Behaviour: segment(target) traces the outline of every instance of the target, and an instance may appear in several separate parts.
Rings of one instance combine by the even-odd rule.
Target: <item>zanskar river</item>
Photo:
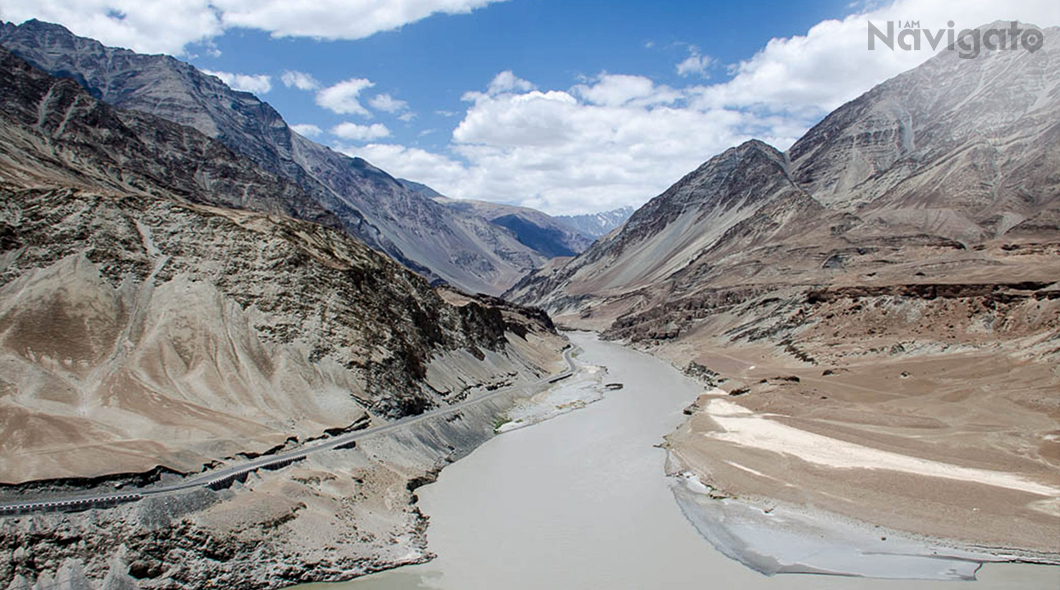
[[[430,518],[427,543],[437,558],[431,562],[379,574],[346,583],[302,586],[301,590],[399,590],[425,588],[446,590],[728,588],[751,589],[784,588],[883,588],[909,590],[936,588],[954,589],[954,581],[888,580],[832,576],[784,574],[767,577],[718,552],[683,515],[672,491],[677,479],[664,476],[666,451],[655,446],[683,420],[682,410],[704,389],[663,361],[618,345],[599,341],[593,334],[574,333],[570,339],[581,348],[580,362],[608,367],[607,381],[624,382],[624,389],[608,392],[602,401],[542,423],[499,435],[464,459],[444,469],[438,481],[418,490],[421,508]],[[967,588],[1060,588],[1060,568],[1019,564],[985,564],[976,574],[977,580]]]

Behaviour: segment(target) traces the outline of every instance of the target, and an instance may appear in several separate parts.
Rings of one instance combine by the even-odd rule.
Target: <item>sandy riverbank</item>
[[[708,387],[688,411],[691,417],[668,437],[670,473],[685,476],[674,494],[688,517],[720,550],[765,573],[816,571],[885,577],[972,578],[979,562],[1015,560],[1060,564],[1060,458],[1055,456],[1057,410],[1049,405],[1050,371],[1039,363],[1023,363],[993,350],[921,355],[899,359],[870,358],[828,369],[801,363],[770,348],[752,346],[698,354],[696,362],[713,370],[719,387]]]

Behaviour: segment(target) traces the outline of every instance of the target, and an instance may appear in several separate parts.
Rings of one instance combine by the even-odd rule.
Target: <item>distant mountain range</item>
[[[460,215],[478,218],[510,231],[520,243],[548,258],[573,256],[585,250],[593,241],[557,219],[542,212],[529,208],[469,199],[450,199],[427,185],[404,179],[398,180],[410,189],[420,193]]]
[[[464,215],[412,189],[364,160],[343,155],[295,133],[272,107],[251,94],[232,90],[221,81],[169,56],[141,55],[128,50],[106,47],[94,40],[79,37],[60,26],[32,20],[20,25],[0,24],[0,45],[52,75],[73,79],[86,88],[94,97],[120,108],[148,113],[198,130],[269,173],[300,187],[302,199],[287,206],[285,213],[307,220],[329,219],[351,235],[431,279],[444,281],[471,292],[498,294],[528,272],[544,263],[552,252],[538,252],[507,229],[475,215]]]
[[[553,217],[558,221],[564,224],[592,240],[602,237],[621,225],[633,214],[634,208],[629,206],[598,213],[578,215],[563,215]]]

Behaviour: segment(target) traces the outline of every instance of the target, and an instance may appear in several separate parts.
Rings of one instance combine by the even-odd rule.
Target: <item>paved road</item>
[[[507,392],[511,388],[503,388],[486,394],[415,416],[410,416],[391,423],[368,429],[349,433],[295,449],[197,475],[173,484],[127,491],[120,493],[90,495],[41,501],[9,503],[0,503],[0,515],[12,515],[38,511],[73,510],[108,506],[140,500],[147,496],[165,494],[203,487],[220,487],[235,479],[239,479],[256,470],[266,468],[276,469],[303,459],[309,455],[350,445],[360,439],[389,432],[441,415],[448,414]],[[562,355],[569,367],[561,373],[544,378],[533,384],[522,386],[528,389],[541,389],[571,376],[576,368],[571,356],[574,350],[569,344]]]

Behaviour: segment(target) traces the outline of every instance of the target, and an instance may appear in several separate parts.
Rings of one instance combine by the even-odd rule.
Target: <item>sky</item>
[[[714,155],[754,137],[784,150],[830,111],[881,82],[923,62],[934,53],[925,45],[920,51],[867,47],[869,21],[883,29],[888,21],[916,20],[923,29],[970,28],[998,20],[1018,20],[1043,27],[1060,25],[1060,2],[1053,0],[732,1],[614,0],[265,0],[1,0],[0,19],[18,23],[31,17],[62,24],[76,33],[137,51],[175,55],[272,104],[299,133],[350,155],[362,157],[394,175],[424,183],[449,196],[525,205],[554,214],[579,214],[644,203]]]

